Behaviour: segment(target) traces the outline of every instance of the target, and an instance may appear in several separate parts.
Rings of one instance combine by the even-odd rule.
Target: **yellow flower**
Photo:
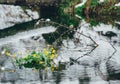
[[[54,71],[54,65],[52,65],[51,70]]]
[[[58,57],[58,54],[55,54],[55,57]]]
[[[20,55],[22,55],[22,52],[17,53]]]
[[[55,49],[53,48],[52,46],[51,50]]]
[[[52,46],[51,51],[52,53],[56,53],[56,51]]]
[[[50,59],[54,59],[55,55],[53,53],[50,57]]]
[[[54,49],[53,48],[52,53],[55,53],[57,51]]]
[[[12,57],[17,58],[17,55],[15,54],[12,55],[14,56]]]
[[[49,51],[46,49],[44,49],[44,52],[47,57],[49,55]]]
[[[36,57],[37,55],[38,54],[33,54],[33,57]]]
[[[45,51],[48,49],[44,48],[44,52]]]
[[[41,62],[40,60],[39,64],[43,64],[42,60]]]
[[[48,53],[50,52],[46,51],[45,54],[47,56],[50,54]]]
[[[8,56],[12,55],[9,53],[11,52],[9,52],[4,53]]]
[[[47,46],[50,47],[49,43]]]

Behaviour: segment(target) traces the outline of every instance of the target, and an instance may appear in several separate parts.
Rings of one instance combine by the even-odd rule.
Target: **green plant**
[[[83,5],[82,6],[75,9],[75,14],[76,14],[82,17],[83,19],[86,18],[84,12],[84,11],[86,7],[87,6]]]
[[[28,68],[43,69],[45,69],[47,67],[51,67],[51,66],[53,62],[53,60],[56,56],[57,58],[56,50],[53,48],[51,48],[47,50],[47,48],[46,50],[45,48],[43,52],[38,52],[34,51],[28,55],[23,58],[18,58],[20,59],[16,58],[16,63],[19,67],[19,68],[23,67]]]
[[[91,7],[96,7],[99,3],[99,1],[97,0],[92,0],[91,5]]]
[[[92,26],[96,26],[100,24],[100,22],[94,19],[91,19],[90,22],[91,27]]]

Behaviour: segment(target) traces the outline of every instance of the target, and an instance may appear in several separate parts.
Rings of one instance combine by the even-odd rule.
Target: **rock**
[[[41,37],[39,36],[32,36],[31,38],[34,40],[37,40]]]
[[[70,25],[69,28],[72,29],[74,28],[74,25]]]
[[[1,67],[1,70],[4,71],[5,69],[5,67]]]
[[[37,11],[28,10],[27,8],[26,13],[25,12],[20,6],[5,5],[0,5],[0,29],[2,29],[15,25],[16,23],[20,23],[29,21],[33,19],[38,19],[39,17],[39,15]]]
[[[46,18],[46,22],[48,22],[52,21],[48,18],[47,20]]]
[[[41,21],[39,19],[35,24],[35,26],[39,25]]]

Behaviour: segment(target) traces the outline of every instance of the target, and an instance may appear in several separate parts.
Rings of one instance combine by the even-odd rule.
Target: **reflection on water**
[[[34,28],[34,24],[38,21],[36,20],[34,20],[32,21],[19,24],[16,24],[15,26],[4,29],[0,30],[0,38],[2,38],[6,36],[13,35],[21,31],[21,32],[27,30],[33,29]]]
[[[1,84],[120,84],[119,77],[120,72],[120,68],[119,63],[120,59],[119,54],[120,56],[120,31],[118,27],[112,27],[112,25],[106,25],[101,23],[95,27],[91,28],[90,24],[83,21],[84,22],[79,25],[83,25],[81,27],[77,29],[73,32],[72,30],[61,27],[55,28],[50,26],[44,27],[46,25],[37,25],[37,29],[34,25],[37,21],[34,21],[30,23],[23,23],[21,27],[21,28],[25,27],[23,28],[26,30],[20,29],[20,25],[15,25],[19,27],[14,27],[2,30],[0,30],[1,37],[0,42],[1,43],[0,48],[0,72]],[[49,68],[47,72],[33,69],[18,69],[11,60],[15,61],[12,57],[8,57],[1,52],[3,52],[5,47],[9,47],[10,51],[12,54],[17,53],[17,56],[21,57],[25,56],[28,52],[35,50],[37,51],[41,50],[47,46],[47,43],[51,43],[51,44],[59,46],[58,51],[59,57],[53,61],[57,64],[54,71],[51,71]],[[90,50],[94,48],[94,44],[93,40],[99,45],[92,51]],[[111,36],[112,34],[108,31],[114,32],[116,36]],[[12,28],[12,30],[16,31],[12,33],[9,32]],[[18,53],[22,51],[22,55]],[[28,30],[26,29],[30,29],[33,28],[32,30]],[[61,39],[61,34],[63,35]],[[10,39],[5,39],[8,37]],[[56,40],[57,38],[57,44],[56,42],[55,44]],[[91,37],[91,39],[89,38],[87,37]],[[66,32],[67,30],[67,33],[63,33]]]

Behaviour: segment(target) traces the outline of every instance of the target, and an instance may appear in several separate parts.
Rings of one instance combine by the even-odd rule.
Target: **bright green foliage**
[[[83,18],[85,18],[84,9],[85,11],[86,6],[84,5],[75,9],[75,13]]]
[[[25,68],[30,68],[41,69],[45,69],[47,67],[51,67],[51,65],[53,61],[54,58],[57,57],[56,50],[53,48],[48,49],[50,50],[44,49],[44,52],[38,52],[34,51],[25,57],[24,58],[16,59],[16,62],[20,69],[23,65]]]
[[[94,19],[91,19],[90,22],[91,27],[92,26],[96,26],[100,24],[100,22]]]
[[[92,0],[91,5],[91,7],[94,7],[98,5],[99,4],[98,0]]]
[[[72,17],[68,14],[64,14],[60,16],[62,17],[59,18],[59,22],[62,24],[66,24],[67,26],[74,25],[74,27],[77,27],[79,23],[79,21],[73,17]]]

